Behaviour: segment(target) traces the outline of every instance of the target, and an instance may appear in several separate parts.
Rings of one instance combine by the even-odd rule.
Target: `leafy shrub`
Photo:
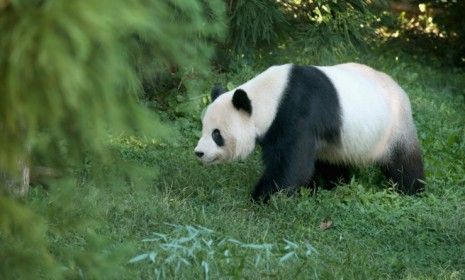
[[[232,60],[236,60],[243,64],[254,62],[253,57],[266,57],[270,51],[276,52],[276,46],[287,47],[289,41],[296,41],[300,43],[300,51],[305,51],[311,58],[319,58],[323,53],[330,54],[329,56],[340,55],[344,52],[367,44],[367,40],[371,39],[375,34],[372,25],[375,19],[372,13],[372,7],[367,0],[336,1],[322,0],[312,1],[297,1],[289,0],[271,1],[257,1],[234,0],[227,1],[229,20],[229,35],[225,47],[219,50],[219,58],[220,66],[234,64]]]
[[[463,17],[463,12],[465,5],[465,1],[435,0],[424,1],[420,0],[411,0],[409,1],[400,1],[402,4],[399,9],[394,9],[400,13],[398,14],[384,12],[384,18],[395,19],[382,28],[388,43],[387,47],[401,49],[414,55],[421,55],[430,62],[443,65],[465,67],[465,21]]]
[[[12,173],[18,169],[18,162],[38,162],[64,171],[79,166],[87,175],[92,163],[88,158],[112,159],[113,152],[109,147],[109,134],[142,134],[152,137],[161,136],[165,130],[138,99],[143,93],[142,84],[173,67],[201,72],[206,71],[214,40],[221,37],[223,6],[222,1],[184,0],[180,1],[162,0],[19,0],[15,1],[0,1],[0,148],[0,178],[6,177],[3,173]],[[48,205],[45,213],[34,213],[29,205],[23,205],[4,194],[5,182],[0,181],[0,279],[22,278],[88,278],[115,277],[119,270],[115,264],[119,262],[110,256],[105,237],[100,236],[92,223],[98,220],[98,208],[89,201],[96,201],[87,197],[85,187],[74,179],[53,183]],[[74,251],[74,247],[50,248],[50,240],[77,245],[80,250]],[[78,217],[74,215],[77,209],[90,209],[85,214]],[[124,164],[119,162],[120,171]]]
[[[229,30],[228,43],[234,50],[238,50],[244,52],[249,52],[260,46],[274,44],[278,41],[280,33],[286,24],[285,18],[282,10],[276,1],[244,0],[236,0],[234,1],[229,1],[228,13],[229,15]]]
[[[339,1],[320,0],[314,1],[299,1],[283,0],[282,4],[285,10],[293,19],[293,23],[297,32],[296,40],[304,47],[304,51],[312,57],[320,57],[326,55],[326,57],[341,57],[343,53],[349,50],[353,50],[357,47],[365,47],[367,40],[373,39],[374,31],[372,27],[374,20],[369,1],[363,0]]]
[[[465,1],[443,1],[435,0],[430,4],[432,9],[437,11],[434,18],[440,29],[444,31],[449,45],[445,53],[456,65],[465,66],[465,20],[464,16],[465,6]]]
[[[15,167],[17,160],[27,158],[30,151],[45,154],[44,159],[56,155],[55,160],[82,159],[83,149],[95,152],[104,152],[103,145],[110,129],[117,131],[154,131],[154,122],[136,101],[142,92],[142,83],[171,67],[180,66],[190,69],[205,70],[211,51],[211,42],[221,34],[222,3],[218,1],[175,1],[164,0],[139,1],[99,1],[91,0],[77,1],[49,0],[32,2],[20,0],[6,3],[0,11],[0,47],[2,51],[0,55],[0,153],[0,169],[10,169]]]

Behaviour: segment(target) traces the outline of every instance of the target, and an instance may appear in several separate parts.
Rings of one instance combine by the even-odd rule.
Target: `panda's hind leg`
[[[384,174],[396,184],[399,191],[406,194],[412,195],[424,190],[424,170],[420,147],[419,143],[416,140],[415,143],[409,147],[404,144],[397,144],[392,151],[388,160],[381,165],[381,168]]]
[[[338,184],[343,183],[348,183],[350,180],[352,174],[350,168],[346,166],[333,164],[319,160],[315,161],[315,172],[313,177],[310,183],[310,187],[316,190],[316,188],[321,187],[324,189],[331,189],[335,188]]]

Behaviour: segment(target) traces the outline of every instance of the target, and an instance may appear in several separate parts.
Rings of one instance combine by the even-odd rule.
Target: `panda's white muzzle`
[[[197,157],[205,164],[213,164],[221,162],[221,160],[223,156],[222,150],[218,147],[211,137],[202,137],[199,141],[194,151]]]

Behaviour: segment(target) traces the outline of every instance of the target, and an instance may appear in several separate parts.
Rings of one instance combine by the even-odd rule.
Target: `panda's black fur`
[[[262,147],[265,172],[255,187],[252,196],[255,200],[262,197],[266,199],[281,186],[289,186],[296,187],[308,184],[311,180],[315,169],[315,149],[317,140],[324,140],[330,143],[336,144],[340,142],[341,114],[338,97],[335,88],[327,77],[317,68],[309,66],[294,66],[290,72],[289,81],[274,120],[268,131],[258,142]],[[309,104],[309,106],[302,106],[302,104]]]
[[[292,65],[289,72],[288,81],[278,107],[275,117],[266,133],[258,138],[257,142],[262,147],[265,170],[255,187],[252,194],[252,199],[267,201],[272,194],[285,187],[292,194],[299,186],[311,185],[316,176],[329,182],[336,182],[340,179],[347,179],[350,175],[349,170],[351,166],[340,164],[333,164],[317,160],[316,155],[317,147],[321,141],[337,147],[341,142],[342,118],[341,105],[336,88],[326,74],[316,67]],[[396,145],[388,162],[379,163],[381,168],[385,175],[396,183],[400,191],[407,194],[414,194],[423,190],[423,165],[420,150],[418,146],[407,148],[401,144]],[[234,93],[232,100],[234,107],[252,115],[254,109],[244,90],[239,88]],[[223,92],[216,87],[212,92],[213,101]]]

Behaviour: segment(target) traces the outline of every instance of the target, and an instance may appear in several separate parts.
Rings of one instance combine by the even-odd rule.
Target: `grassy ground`
[[[77,269],[67,262],[67,251],[88,251],[89,241],[81,237],[87,233],[82,227],[75,231],[62,232],[52,230],[65,222],[77,223],[82,216],[94,215],[95,222],[89,227],[95,229],[95,234],[107,238],[105,257],[116,255],[121,269],[112,278],[127,278],[231,278],[400,279],[465,279],[465,273],[465,75],[451,70],[434,68],[413,59],[399,58],[392,54],[359,56],[358,61],[369,64],[390,74],[403,86],[410,96],[425,158],[427,181],[426,191],[422,197],[401,196],[393,192],[376,169],[362,170],[356,174],[351,183],[330,191],[320,191],[315,198],[306,192],[294,197],[274,196],[269,205],[258,205],[250,202],[250,192],[262,169],[258,150],[246,161],[225,165],[204,167],[197,162],[193,153],[200,124],[198,120],[178,119],[172,124],[180,131],[175,142],[157,144],[143,140],[129,138],[119,144],[119,150],[127,158],[135,159],[155,171],[151,175],[152,180],[119,181],[103,184],[87,183],[80,194],[70,197],[66,210],[74,216],[57,217],[48,221],[51,252],[70,269]],[[262,70],[248,68],[241,71],[212,77],[206,84],[221,80],[238,84]],[[31,199],[39,213],[63,198],[35,190]],[[88,207],[73,208],[72,203],[76,199],[86,202]],[[321,229],[320,224],[328,219],[333,223],[329,229]],[[306,58],[294,58],[292,62],[309,64]]]

